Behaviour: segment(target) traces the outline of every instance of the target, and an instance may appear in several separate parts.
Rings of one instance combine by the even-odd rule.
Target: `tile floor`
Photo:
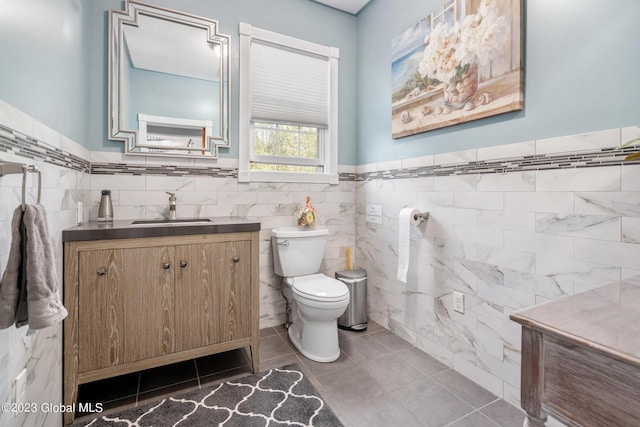
[[[330,364],[313,362],[299,354],[291,345],[283,327],[261,329],[260,370],[266,370],[297,362],[346,427],[381,427],[398,426],[434,427],[438,426],[459,427],[519,427],[523,425],[524,413],[412,346],[375,323],[369,322],[369,328],[363,332],[340,331],[341,358]],[[243,349],[175,364],[80,386],[79,402],[102,402],[107,413],[165,396],[251,374],[249,362]],[[79,413],[78,420],[85,418]]]

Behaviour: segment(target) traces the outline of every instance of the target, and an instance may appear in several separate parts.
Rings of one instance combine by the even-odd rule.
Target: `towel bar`
[[[25,165],[21,163],[8,162],[0,161],[0,176],[11,174],[14,174],[23,173]]]
[[[41,173],[39,169],[34,165],[27,165],[20,163],[10,162],[6,162],[0,161],[0,176],[11,174],[16,174],[20,173],[23,174],[22,181],[22,208],[24,212],[26,205],[26,185],[27,173],[38,173],[38,183],[37,202],[39,205],[41,198]]]

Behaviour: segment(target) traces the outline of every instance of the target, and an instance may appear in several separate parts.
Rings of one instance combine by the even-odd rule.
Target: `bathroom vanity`
[[[241,348],[249,349],[254,374],[259,370],[258,350],[259,336],[258,238],[260,223],[236,218],[213,218],[207,222],[153,223],[134,224],[130,221],[116,221],[112,223],[87,223],[63,231],[64,257],[64,304],[70,314],[64,322],[64,405],[76,403],[80,384],[216,353]],[[64,425],[73,423],[74,413],[64,413]]]
[[[633,278],[557,300],[513,314],[510,318],[522,325],[521,404],[527,415],[525,425],[532,427],[541,427],[545,425],[547,412],[568,425],[589,426],[627,426],[638,425],[640,418],[640,342],[638,336],[638,324],[640,320],[640,278]]]

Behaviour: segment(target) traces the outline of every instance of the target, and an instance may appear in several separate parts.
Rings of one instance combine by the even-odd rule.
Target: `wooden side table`
[[[527,412],[524,427],[543,427],[548,414],[571,426],[617,427],[640,426],[640,277],[629,280],[625,280],[528,309],[511,315],[512,320],[522,325],[521,398],[521,406]]]

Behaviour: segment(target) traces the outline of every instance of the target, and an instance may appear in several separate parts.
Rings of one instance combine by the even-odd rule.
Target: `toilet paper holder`
[[[418,225],[425,221],[427,221],[429,218],[429,212],[421,212],[414,214],[414,220],[417,221],[418,221]]]

